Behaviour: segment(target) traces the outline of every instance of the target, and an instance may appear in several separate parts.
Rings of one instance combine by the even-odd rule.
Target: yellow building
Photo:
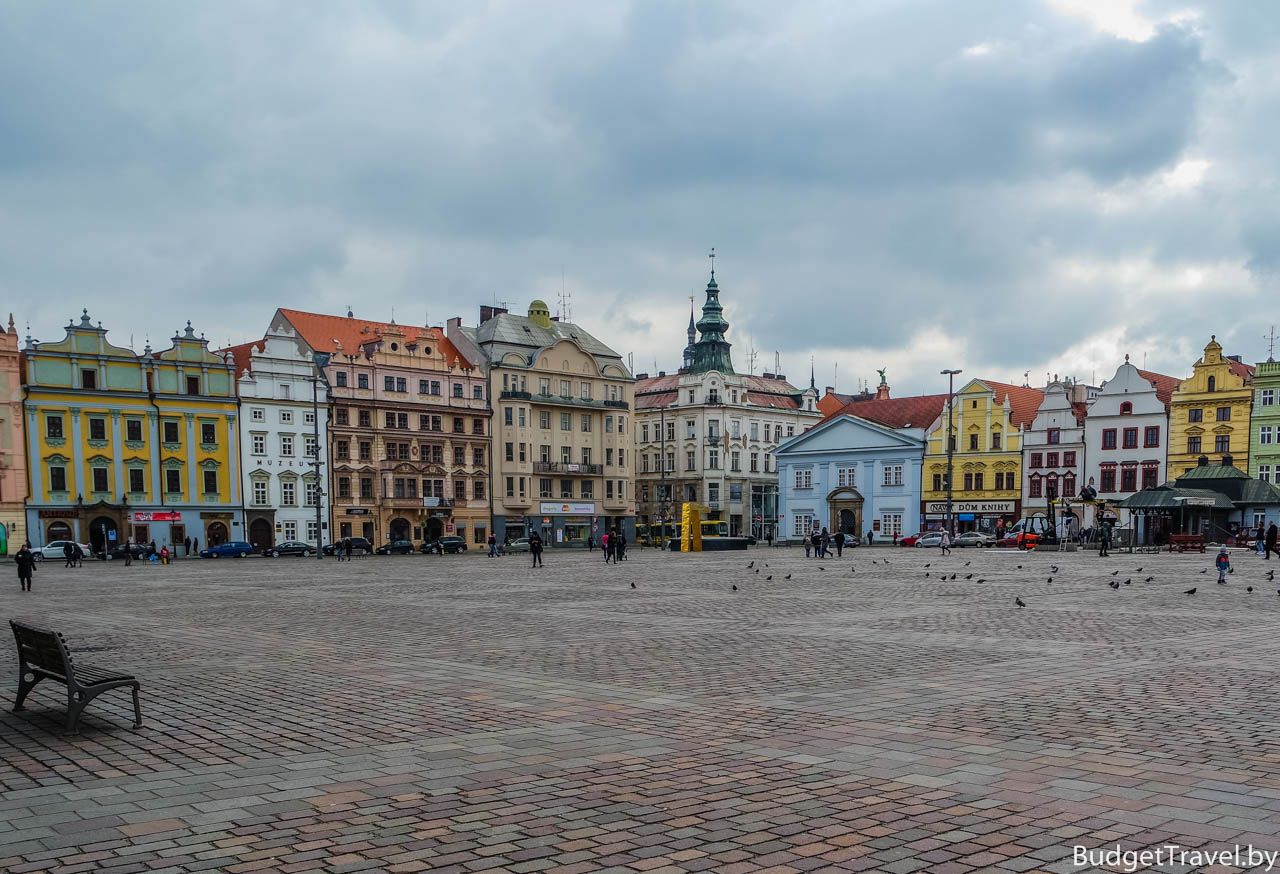
[[[1203,355],[1193,366],[1193,376],[1183,380],[1172,396],[1170,407],[1170,437],[1167,462],[1168,475],[1172,480],[1197,467],[1200,455],[1211,456],[1216,464],[1224,456],[1231,456],[1234,467],[1247,472],[1250,440],[1250,420],[1254,367],[1241,362],[1239,356],[1225,356],[1214,335],[1204,349]]]
[[[951,427],[954,441],[952,507],[956,531],[978,530],[993,533],[1010,526],[1021,517],[1021,466],[1022,432],[1030,426],[1043,398],[1041,390],[975,379],[955,393]],[[947,432],[950,410],[944,405],[941,415],[930,430],[923,465],[921,520],[925,529],[942,529],[947,512]]]
[[[233,366],[208,350],[205,338],[196,336],[189,323],[169,349],[154,355],[148,345],[142,355],[108,343],[102,324],[93,325],[86,311],[77,323],[68,324],[63,341],[47,343],[28,341],[24,350],[29,491],[26,531],[35,546],[64,538],[92,544],[94,550],[129,539],[179,547],[188,536],[201,545],[242,539],[242,502],[238,461],[238,428]]]

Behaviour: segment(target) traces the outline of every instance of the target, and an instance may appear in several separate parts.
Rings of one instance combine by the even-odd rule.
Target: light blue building
[[[941,412],[943,396],[888,399],[885,386],[881,397],[849,403],[841,412],[778,446],[775,453],[779,475],[779,539],[793,541],[824,527],[834,535],[838,530],[864,538],[870,530],[880,542],[920,531],[921,475],[928,430]]]

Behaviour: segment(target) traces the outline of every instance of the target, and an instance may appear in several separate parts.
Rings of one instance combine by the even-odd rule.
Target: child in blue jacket
[[[1230,561],[1228,551],[1226,546],[1222,546],[1215,560],[1215,566],[1218,571],[1218,584],[1226,584],[1226,576],[1230,570]]]

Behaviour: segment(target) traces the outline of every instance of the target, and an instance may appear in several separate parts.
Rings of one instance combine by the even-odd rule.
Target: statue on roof
[[[882,369],[877,369],[877,373],[879,374],[880,381],[880,385],[887,385],[886,372],[887,368]]]

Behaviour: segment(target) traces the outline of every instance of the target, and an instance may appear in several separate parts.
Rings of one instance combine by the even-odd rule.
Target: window
[[[1124,492],[1132,492],[1137,490],[1137,470],[1136,466],[1127,466],[1121,469],[1120,490]]]
[[[1265,406],[1271,406],[1275,404],[1275,389],[1262,389],[1260,392],[1260,405]]]
[[[384,391],[391,392],[395,390],[395,379],[391,376],[384,376]]]
[[[539,426],[541,430],[550,430],[551,426],[551,415],[549,411],[539,411]]]
[[[730,470],[733,472],[741,472],[741,453],[736,450],[731,452]],[[619,466],[625,466],[623,450],[619,449]]]
[[[280,455],[290,457],[294,455],[294,436],[283,433],[280,437]]]
[[[972,451],[977,451],[979,447],[979,434],[969,434],[969,449]]]
[[[1212,392],[1216,391],[1216,376],[1210,375],[1207,379],[1207,391]]]
[[[1069,474],[1063,477],[1063,495],[1067,496],[1076,495],[1076,479],[1073,474]]]
[[[1144,429],[1144,447],[1149,448],[1159,447],[1160,443],[1160,430],[1159,426],[1149,426]]]
[[[373,499],[374,495],[373,479],[370,477],[361,477],[359,481],[360,491],[360,499],[367,500]]]
[[[1258,470],[1258,478],[1264,482],[1271,482],[1272,466],[1270,465],[1259,465]]]
[[[89,419],[89,439],[94,440],[106,440],[106,432],[105,419],[95,417]]]
[[[759,453],[754,451],[749,454],[749,471],[754,473],[759,471]]]
[[[571,431],[572,427],[572,421],[571,414],[563,411],[560,415],[560,431]]]
[[[216,424],[208,422],[201,422],[201,443],[207,445],[216,444]]]
[[[318,538],[318,530],[314,519],[310,519],[306,521],[307,542],[317,542]]]
[[[614,418],[611,414],[604,416],[604,429],[605,433],[613,433]]]
[[[1158,480],[1158,468],[1154,465],[1149,465],[1143,467],[1142,474],[1142,489],[1149,489],[1155,488],[1159,485]]]
[[[512,426],[514,423],[514,412],[513,407],[507,406],[503,408],[504,422],[504,426]]]
[[[580,385],[580,398],[583,400],[592,400],[592,391],[591,384],[583,381]]]
[[[972,491],[974,483],[972,473],[963,473],[963,491]]]
[[[1074,467],[1076,464],[1076,459],[1077,455],[1075,451],[1064,451],[1062,455],[1062,466],[1067,467]]]
[[[839,466],[837,469],[837,485],[840,487],[856,487],[856,467],[850,466]]]
[[[92,480],[92,490],[95,492],[105,492],[109,489],[107,469],[102,467],[96,467],[91,470]]]
[[[504,456],[506,462],[514,462],[514,445],[511,441],[504,444]]]
[[[1039,498],[1043,496],[1043,486],[1041,477],[1037,475],[1030,478],[1028,486],[1029,492],[1029,497],[1035,498]]]
[[[1113,466],[1108,468],[1103,468],[1100,472],[1100,482],[1099,491],[1102,493],[1114,493],[1116,490],[1116,471]]]
[[[315,436],[311,434],[308,434],[303,437],[304,443],[304,454],[309,458],[314,458],[318,456],[318,445]]]
[[[465,433],[465,424],[463,419],[459,417],[453,417],[453,425],[452,432],[460,434]]]
[[[64,437],[63,424],[63,418],[59,415],[50,415],[46,417],[46,437],[52,439],[60,439]]]
[[[796,489],[805,489],[812,488],[812,471],[808,469],[797,469],[794,473],[794,484]]]
[[[1230,435],[1215,435],[1215,453],[1228,453],[1230,450]]]
[[[369,375],[365,373],[359,373],[357,376],[357,389],[367,390],[369,387]]]
[[[1231,421],[1231,407],[1218,407],[1216,410],[1216,421]]]
[[[573,481],[570,479],[560,479],[560,494],[561,498],[573,498]]]
[[[1188,410],[1188,422],[1203,422],[1203,410],[1199,408],[1192,408]]]
[[[897,538],[901,537],[903,533],[903,513],[882,513],[881,518],[881,529],[880,533],[882,537]]]
[[[359,441],[357,447],[358,459],[364,461],[372,460],[371,447],[371,441]]]
[[[883,486],[902,486],[904,483],[904,466],[901,464],[886,464],[883,468]]]
[[[401,393],[407,393],[407,379],[403,377],[397,377],[395,381],[395,391]]]
[[[481,467],[485,466],[485,450],[481,447],[473,447],[472,458],[472,465],[475,467]]]
[[[586,499],[594,499],[593,484],[592,480],[585,480],[581,482],[581,498]],[[612,480],[607,480],[606,483],[609,487],[607,490],[609,497],[612,497]]]
[[[179,424],[175,421],[167,421],[163,423],[163,442],[169,444],[176,444],[180,442],[179,431]]]
[[[50,491],[55,492],[64,492],[67,490],[66,479],[66,470],[64,466],[58,465],[51,465],[49,469]]]
[[[293,412],[290,410],[281,410],[279,416],[280,422],[284,424],[292,424],[294,420],[293,417]]]
[[[185,378],[186,390],[186,394],[191,395],[196,395],[200,394],[200,380],[199,376],[188,376]]]
[[[296,505],[296,483],[290,480],[285,480],[281,482],[281,503],[285,506],[292,506]]]
[[[265,409],[261,408],[251,408],[251,417],[252,421],[262,422],[265,421]]]
[[[1047,443],[1051,445],[1056,445],[1060,443],[1061,439],[1061,432],[1060,428],[1050,428],[1047,432]]]
[[[549,478],[541,478],[539,481],[539,498],[552,498],[552,480]]]
[[[605,466],[613,466],[614,462],[614,448],[605,448]]]
[[[811,514],[795,514],[793,521],[793,536],[798,537],[805,537],[811,532],[814,526],[813,517]]]
[[[140,468],[132,468],[128,470],[129,482],[129,491],[136,494],[144,492],[145,488],[144,481],[144,470]]]
[[[1033,469],[1041,468],[1043,465],[1043,454],[1038,452],[1030,453],[1030,458],[1029,467]]]
[[[452,397],[460,399],[464,397],[464,388],[462,384],[456,382],[452,384]]]
[[[455,446],[453,449],[453,464],[458,467],[465,466],[465,447],[461,446]]]
[[[337,387],[348,387],[348,374],[344,371],[338,371],[335,376],[335,383]]]
[[[1121,415],[1131,415],[1133,411],[1133,406],[1132,402],[1126,401],[1121,403],[1119,411]]]
[[[1202,452],[1202,438],[1198,435],[1189,436],[1187,440],[1187,453],[1198,455]]]
[[[994,431],[992,434],[991,441],[993,450],[998,450],[1002,448],[1002,435],[1000,431]],[[1050,442],[1056,442],[1051,440]]]
[[[485,499],[485,482],[480,479],[473,480],[473,497],[478,500],[482,500]]]
[[[458,501],[464,501],[466,498],[466,481],[461,479],[454,480],[454,499]]]
[[[1117,448],[1117,429],[1111,428],[1102,430],[1102,449],[1107,450],[1113,450]]]
[[[939,492],[944,489],[944,478],[942,474],[934,474],[932,478],[932,491]]]
[[[717,448],[708,448],[708,469],[713,470],[720,470],[720,450]]]
[[[1266,425],[1260,427],[1259,432],[1259,443],[1261,444],[1268,445],[1272,443],[1273,431],[1272,426]]]
[[[134,419],[126,419],[126,440],[132,442],[138,442],[142,441],[142,421]]]
[[[588,433],[592,431],[592,418],[590,414],[583,413],[580,418],[580,430],[585,433]]]
[[[177,469],[173,468],[165,469],[165,490],[167,494],[180,494],[182,490],[181,485],[181,472]]]
[[[279,396],[284,399],[288,399],[290,396],[290,386],[287,384],[279,384]]]
[[[268,482],[261,480],[255,480],[252,484],[252,500],[254,505],[261,506],[267,505],[269,500],[268,495]]]
[[[335,410],[335,424],[338,425],[345,426],[349,425],[349,412],[347,408],[343,407],[340,407]]]
[[[482,385],[477,384],[472,386],[473,392],[473,399],[478,400],[484,400],[484,389]]]
[[[256,433],[251,436],[251,452],[255,455],[265,455],[265,435]]]
[[[1138,429],[1134,427],[1132,428],[1125,428],[1123,431],[1123,448],[1128,449],[1138,448]]]
[[[371,411],[367,410],[358,410],[358,427],[363,428],[370,428],[372,419]]]
[[[90,369],[86,368],[81,370],[82,388],[87,389],[96,389],[97,385],[96,376],[96,369]]]

